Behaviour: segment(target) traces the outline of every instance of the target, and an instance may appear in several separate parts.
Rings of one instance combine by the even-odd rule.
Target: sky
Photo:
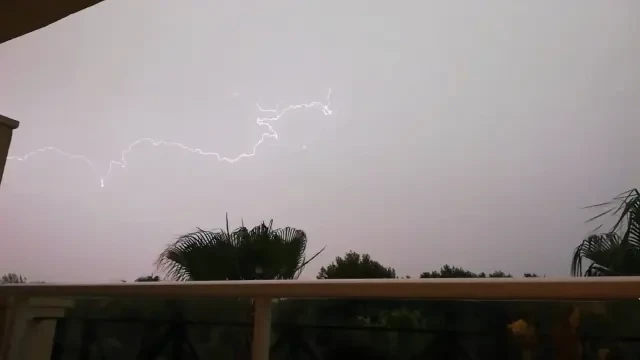
[[[551,276],[568,276],[572,251],[593,226],[583,222],[595,213],[580,209],[640,185],[638,134],[640,129],[640,31],[635,14],[640,13],[640,1],[620,0],[437,2],[367,0],[307,2],[297,1],[140,1],[110,0],[35,32],[0,45],[0,113],[20,121],[9,154],[18,157],[48,145],[85,157],[95,165],[48,151],[22,161],[8,160],[0,193],[0,273],[18,272],[35,281],[113,281],[151,274],[157,255],[180,235],[197,229],[223,227],[226,212],[233,227],[273,219],[276,227],[292,226],[307,231],[309,255],[326,246],[325,252],[307,267],[302,278],[314,278],[319,268],[352,248],[396,269],[398,275],[414,275],[450,264],[478,271],[534,272]],[[115,167],[101,188],[100,178],[131,143],[142,137],[171,141],[230,157],[250,152],[265,130],[255,119],[264,115],[256,107],[285,110],[290,105],[316,102],[330,104],[331,116],[319,106],[288,111],[271,123],[279,138],[266,138],[253,155],[232,164],[172,147],[141,144],[126,155],[127,167]]]

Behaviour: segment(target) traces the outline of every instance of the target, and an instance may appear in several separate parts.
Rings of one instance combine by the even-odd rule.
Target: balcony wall
[[[0,183],[1,183],[3,175],[5,165],[9,150],[12,137],[13,130],[17,129],[19,125],[19,122],[4,116],[0,115]]]
[[[398,359],[637,359],[640,354],[640,277],[589,279],[463,279],[388,280],[197,282],[175,283],[169,282],[98,285],[63,285],[45,284],[0,286],[0,297],[5,307],[3,344],[5,359],[172,359],[297,359]]]

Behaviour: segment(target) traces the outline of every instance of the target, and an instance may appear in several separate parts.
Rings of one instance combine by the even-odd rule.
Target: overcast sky
[[[142,1],[110,0],[34,33],[0,45],[0,113],[20,121],[9,154],[20,156],[47,145],[89,158],[96,167],[47,151],[24,161],[8,160],[0,194],[0,272],[19,272],[36,281],[104,281],[133,278],[153,272],[155,258],[176,236],[196,229],[221,227],[227,211],[233,226],[274,219],[276,226],[293,226],[307,231],[310,251],[328,248],[304,273],[305,279],[314,277],[319,268],[350,249],[366,253],[403,275],[435,270],[446,263],[480,271],[532,272],[567,276],[572,252],[590,228],[584,221],[593,214],[579,208],[606,200],[640,183],[640,142],[640,31],[637,20],[640,3],[633,0],[497,1],[470,2],[440,1]],[[290,105],[326,101],[332,88],[330,117],[319,107],[287,111],[273,126],[280,138],[265,140],[255,155],[232,164],[169,147],[140,144],[127,155],[127,168],[115,168],[101,189],[100,178],[130,143],[142,137],[173,141],[231,158],[250,151],[266,128],[256,125],[257,107],[283,109]]]

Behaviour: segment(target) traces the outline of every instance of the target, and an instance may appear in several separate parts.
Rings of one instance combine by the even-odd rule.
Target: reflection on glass
[[[599,360],[636,359],[640,356],[640,301],[608,302],[450,301],[342,300],[305,300],[273,299],[271,359],[281,360],[368,359],[532,359],[595,359]],[[58,320],[53,359],[250,359],[253,308],[251,299],[154,300],[146,299],[78,299],[76,308],[64,319]]]

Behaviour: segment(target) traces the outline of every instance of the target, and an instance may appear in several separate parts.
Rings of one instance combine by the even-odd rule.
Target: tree
[[[487,275],[484,272],[476,273],[466,270],[461,267],[452,266],[448,265],[444,265],[439,271],[423,272],[420,276],[420,278],[488,278],[512,278],[513,276],[500,270],[497,270]],[[539,277],[534,273],[525,273],[524,276],[525,278],[532,277]]]
[[[138,277],[135,281],[136,282],[156,282],[160,281],[160,277],[156,275],[150,274],[152,275]]]
[[[509,274],[505,273],[502,271],[495,271],[487,276],[484,272],[478,273],[478,274],[464,269],[461,267],[452,266],[448,265],[443,265],[440,271],[424,272],[420,275],[420,278],[484,278],[488,277],[492,278],[513,277]]]
[[[27,278],[15,273],[9,273],[4,275],[3,275],[0,281],[0,284],[20,284],[25,283],[27,282]]]
[[[230,232],[227,217],[226,230],[206,231],[202,229],[182,236],[162,252],[156,262],[157,267],[167,272],[168,277],[179,281],[277,279],[294,279],[298,277],[306,265],[321,253],[324,248],[307,260],[306,255],[307,237],[303,230],[289,227],[278,229],[272,229],[273,220],[267,224],[263,223],[251,229],[242,226]]]
[[[420,278],[470,278],[485,277],[483,272],[481,277],[477,274],[459,267],[447,265],[441,267],[440,271],[424,272],[420,275]]]
[[[396,278],[396,273],[394,269],[390,267],[386,267],[382,265],[377,261],[372,260],[369,254],[360,254],[350,250],[344,257],[336,257],[335,261],[326,267],[322,267],[317,275],[317,279],[360,279],[383,278]]]
[[[609,206],[609,209],[587,221],[593,221],[609,213],[618,218],[614,225],[608,232],[589,235],[580,245],[575,248],[571,264],[571,273],[575,276],[623,276],[640,275],[640,193],[637,189],[633,189],[617,196],[610,202],[594,205],[589,207]],[[586,270],[581,269],[585,260],[590,263]],[[595,230],[601,229],[602,225]]]
[[[487,276],[490,278],[511,278],[512,276],[512,275],[499,270],[497,270]],[[484,275],[483,273],[480,274]],[[483,277],[485,276],[480,276]]]

